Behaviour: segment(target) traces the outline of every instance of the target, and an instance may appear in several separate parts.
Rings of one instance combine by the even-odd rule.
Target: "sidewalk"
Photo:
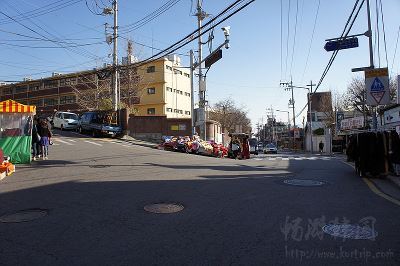
[[[146,147],[152,148],[156,148],[157,147],[159,143],[152,142],[148,141],[139,140],[127,135],[119,139],[130,143],[136,145]]]

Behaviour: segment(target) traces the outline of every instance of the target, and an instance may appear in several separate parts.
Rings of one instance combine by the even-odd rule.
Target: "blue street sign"
[[[354,38],[343,39],[345,40],[340,40],[330,41],[325,44],[324,49],[329,52],[331,51],[340,50],[344,49],[355,48],[359,46],[358,39],[357,37],[352,37]]]

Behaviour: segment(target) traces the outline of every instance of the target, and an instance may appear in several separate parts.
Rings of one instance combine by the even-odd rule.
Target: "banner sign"
[[[353,118],[343,119],[341,122],[341,129],[344,130],[355,129],[362,128],[364,125],[364,117],[355,117]]]

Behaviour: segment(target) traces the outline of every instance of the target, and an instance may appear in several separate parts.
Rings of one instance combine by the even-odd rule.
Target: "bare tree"
[[[251,121],[247,116],[247,112],[243,106],[239,108],[232,99],[229,98],[218,102],[211,108],[211,110],[209,113],[209,118],[216,121],[220,122],[223,132],[227,131],[230,132],[235,132],[237,126],[241,126],[243,132],[251,133]]]
[[[344,102],[345,106],[350,109],[355,109],[361,113],[365,114],[368,116],[372,114],[372,108],[364,104],[366,100],[366,93],[365,82],[363,77],[359,76],[352,79],[347,88],[347,91],[345,95]],[[390,78],[389,83],[390,97],[391,103],[396,103],[396,81],[394,78]]]

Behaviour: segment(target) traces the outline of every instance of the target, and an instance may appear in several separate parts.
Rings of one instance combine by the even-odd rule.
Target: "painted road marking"
[[[88,143],[99,146],[104,146],[101,144],[97,143],[85,140],[84,142]]]
[[[60,139],[55,139],[55,141],[63,143],[72,146],[70,145],[75,145],[69,142],[65,141],[64,141]]]
[[[368,178],[363,177],[362,179],[367,185],[372,192],[381,197],[399,206],[400,206],[400,201],[386,194],[378,189],[372,181]],[[344,161],[340,160],[343,163],[349,166],[354,170],[355,170],[355,167],[352,165]]]

